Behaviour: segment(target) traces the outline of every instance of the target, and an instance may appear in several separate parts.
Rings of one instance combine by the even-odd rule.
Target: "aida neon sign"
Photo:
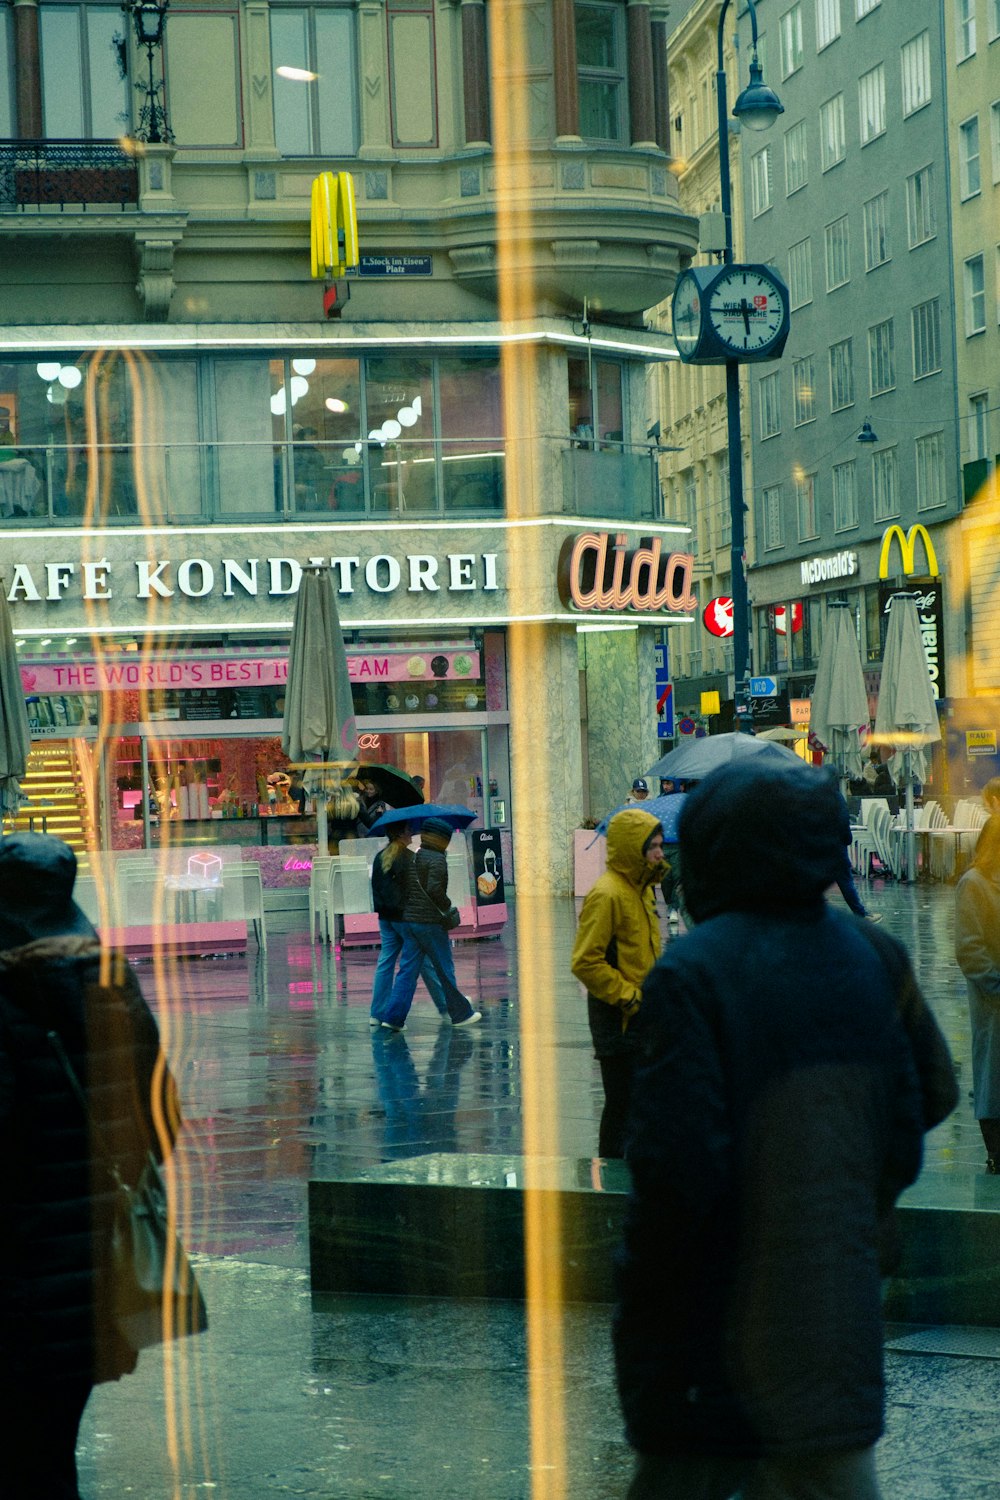
[[[610,533],[581,533],[566,539],[560,551],[558,563],[558,590],[563,606],[582,613],[598,612],[689,613],[698,606],[692,582],[694,555],[681,552],[663,553],[661,538],[643,539],[639,547],[630,550],[627,533]]]

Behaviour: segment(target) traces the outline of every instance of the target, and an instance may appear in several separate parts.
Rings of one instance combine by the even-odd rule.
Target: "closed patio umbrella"
[[[905,781],[905,822],[907,842],[907,880],[915,879],[915,840],[913,798],[914,779],[926,779],[928,763],[927,747],[941,738],[934,694],[920,632],[915,599],[912,595],[898,594],[891,598],[875,725],[875,742],[896,746],[890,765],[894,777],[903,776]]]
[[[292,762],[316,761],[322,779],[317,800],[317,834],[319,855],[327,855],[327,772],[333,767],[335,785],[340,779],[338,768],[353,764],[357,747],[357,733],[347,659],[330,569],[312,568],[303,571],[298,593],[292,630],[281,745]]]
[[[15,814],[25,799],[20,788],[20,783],[25,774],[31,743],[25,699],[4,583],[0,577],[0,821]]]
[[[841,778],[858,778],[862,770],[861,733],[869,723],[869,710],[856,632],[850,608],[843,604],[832,604],[827,613],[823,641],[811,705],[808,743],[811,749],[823,751],[835,765]]]

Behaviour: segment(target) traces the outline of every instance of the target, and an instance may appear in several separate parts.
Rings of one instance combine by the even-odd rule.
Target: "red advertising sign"
[[[733,609],[733,599],[727,596],[721,596],[711,599],[703,611],[703,625],[714,636],[720,638],[731,636],[734,632]]]

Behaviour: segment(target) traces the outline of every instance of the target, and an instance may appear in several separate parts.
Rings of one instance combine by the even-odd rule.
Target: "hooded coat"
[[[842,800],[833,777],[809,768],[765,768],[750,760],[710,775],[690,796],[679,826],[687,907],[697,926],[672,945],[648,977],[639,1024],[642,1058],[634,1085],[628,1159],[633,1181],[619,1266],[614,1335],[618,1382],[629,1442],[644,1454],[748,1457],[834,1452],[873,1445],[883,1427],[881,1280],[893,1202],[920,1170],[923,1132],[953,1109],[957,1091],[947,1048],[917,989],[905,952],[894,940],[824,903],[823,892],[836,878],[843,860]]]
[[[956,890],[955,927],[955,953],[958,964],[966,980],[972,1033],[972,1055],[975,1115],[977,1119],[1000,1119],[1000,876],[974,866],[961,877]]]
[[[571,962],[572,973],[587,989],[590,1028],[597,1058],[611,1056],[631,1046],[627,1036],[631,1018],[642,995],[642,983],[660,954],[661,940],[655,905],[655,889],[664,876],[664,865],[652,866],[645,857],[645,845],[661,827],[656,817],[636,806],[617,813],[608,824],[606,869],[588,893],[582,907]]]

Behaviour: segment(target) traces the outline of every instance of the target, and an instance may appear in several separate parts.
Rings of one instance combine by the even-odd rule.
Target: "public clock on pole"
[[[674,336],[680,358],[689,363],[757,362],[779,358],[784,347],[790,327],[788,290],[779,274],[771,266],[733,263],[721,266],[691,268],[678,278],[673,299]]]

